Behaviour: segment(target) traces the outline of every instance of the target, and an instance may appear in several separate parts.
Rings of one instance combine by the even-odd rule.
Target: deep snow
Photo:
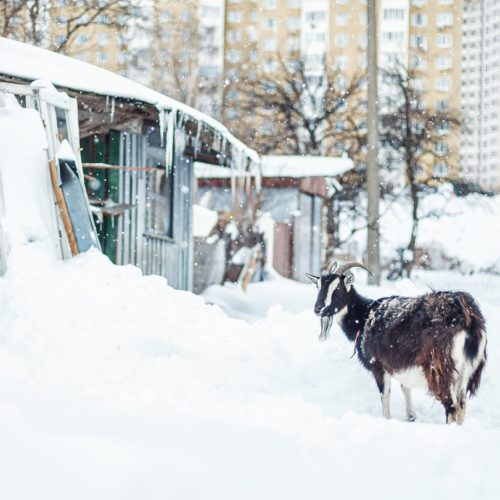
[[[465,197],[456,197],[450,185],[444,185],[435,193],[425,196],[422,200],[419,214],[421,218],[417,239],[417,246],[428,250],[441,252],[447,259],[456,261],[463,272],[493,270],[500,271],[500,259],[498,250],[500,246],[500,195],[489,197],[476,194],[471,194]],[[407,194],[393,200],[385,199],[381,201],[380,212],[380,246],[382,259],[387,262],[397,258],[396,250],[401,247],[405,248],[410,238],[411,230],[411,205]],[[359,230],[350,239],[348,236],[353,228],[364,228],[366,224],[362,216],[354,217],[345,209],[341,214],[340,240],[349,239],[342,248],[362,260],[367,239],[366,230]],[[444,264],[434,261],[435,268],[442,268]]]
[[[391,421],[382,420],[379,398],[372,379],[351,356],[352,347],[335,327],[330,341],[318,343],[319,326],[308,301],[314,300],[313,287],[296,284],[286,296],[288,281],[266,283],[268,302],[287,304],[293,295],[295,312],[303,296],[305,311],[291,313],[279,305],[272,306],[265,317],[252,323],[228,318],[218,307],[205,305],[202,298],[171,289],[161,277],[143,277],[137,268],[115,266],[95,250],[62,264],[33,247],[23,246],[11,251],[8,273],[0,280],[0,493],[2,499],[195,499],[414,498],[498,498],[500,487],[497,476],[500,462],[500,387],[499,340],[495,330],[500,318],[498,277],[458,278],[451,274],[426,274],[417,279],[417,287],[408,281],[396,285],[396,291],[413,294],[423,289],[423,284],[457,284],[478,296],[489,325],[489,361],[479,395],[471,402],[464,427],[446,426],[441,406],[423,393],[416,396],[417,424],[403,423],[404,401],[394,383]],[[240,299],[255,316],[265,314],[262,300],[258,308],[251,297],[262,298],[259,288]],[[395,290],[360,287],[366,293],[373,296]]]

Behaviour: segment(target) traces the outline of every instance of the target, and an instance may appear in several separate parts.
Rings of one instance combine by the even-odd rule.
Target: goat
[[[467,394],[474,395],[479,388],[482,371],[486,362],[486,340],[485,321],[476,302],[468,293],[457,291],[445,291],[428,293],[417,297],[392,296],[371,300],[360,295],[353,286],[354,276],[349,269],[359,267],[371,272],[362,264],[353,261],[337,267],[335,261],[322,277],[305,274],[317,287],[319,291],[314,310],[321,319],[321,340],[326,340],[334,317],[335,317],[348,339],[355,344],[355,350],[362,365],[373,374],[381,397],[384,417],[390,418],[390,394],[391,376],[400,382],[406,405],[407,420],[411,422],[417,419],[412,405],[411,390],[418,387],[426,389],[444,406],[447,423],[455,422],[460,425],[464,422]]]

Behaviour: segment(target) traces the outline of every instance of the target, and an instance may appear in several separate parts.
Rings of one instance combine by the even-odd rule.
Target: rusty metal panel
[[[277,222],[274,226],[274,234],[273,263],[273,268],[283,276],[288,278],[292,278],[292,260],[293,256],[292,241],[292,228],[289,223],[281,222]]]

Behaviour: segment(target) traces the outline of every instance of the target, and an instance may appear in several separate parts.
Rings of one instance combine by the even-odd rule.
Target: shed
[[[258,175],[259,156],[231,134],[222,124],[192,108],[121,76],[78,60],[15,41],[0,38],[0,82],[29,84],[37,80],[50,81],[58,89],[77,99],[82,160],[88,187],[88,195],[98,220],[97,228],[102,249],[116,264],[136,264],[147,274],[158,274],[166,277],[171,285],[177,288],[189,290],[193,289],[193,215],[195,171],[194,161],[234,171],[249,172]]]
[[[348,158],[301,156],[271,155],[263,156],[261,165],[262,175],[261,211],[270,213],[275,222],[274,231],[268,250],[274,267],[281,275],[304,282],[306,272],[319,273],[321,268],[322,256],[325,246],[325,229],[324,214],[325,200],[332,195],[336,189],[341,189],[335,178],[354,167],[353,161]]]

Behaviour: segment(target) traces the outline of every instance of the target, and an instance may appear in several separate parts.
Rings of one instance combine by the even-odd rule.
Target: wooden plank
[[[73,256],[77,255],[79,251],[77,243],[66,202],[62,189],[59,185],[58,167],[55,160],[49,160],[49,168],[52,184],[56,199],[56,204],[58,205],[61,216],[69,244],[71,253]]]

